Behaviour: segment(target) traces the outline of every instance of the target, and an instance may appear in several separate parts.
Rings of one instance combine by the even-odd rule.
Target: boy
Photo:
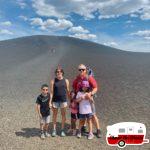
[[[41,87],[41,94],[37,97],[36,104],[36,109],[38,113],[40,120],[40,125],[41,135],[41,139],[45,139],[43,138],[48,137],[51,135],[48,132],[49,125],[50,121],[50,106],[51,108],[50,94],[48,92],[48,86],[47,84],[43,84]],[[45,133],[44,135],[44,131],[45,129]]]

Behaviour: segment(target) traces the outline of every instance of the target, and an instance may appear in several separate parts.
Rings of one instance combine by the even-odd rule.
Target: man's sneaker
[[[41,139],[45,139],[45,137],[44,133],[41,133]]]
[[[61,132],[61,137],[65,137],[66,135],[63,129]]]
[[[97,129],[97,133],[96,134],[97,138],[101,138],[102,136],[101,130],[99,129]]]
[[[90,140],[94,138],[94,137],[93,133],[89,133],[88,138]]]
[[[56,130],[53,130],[52,133],[52,137],[56,137],[57,133],[56,135]]]
[[[78,131],[77,136],[79,138],[81,138],[81,131]]]
[[[45,132],[45,135],[46,137],[50,137],[50,134],[47,132]]]

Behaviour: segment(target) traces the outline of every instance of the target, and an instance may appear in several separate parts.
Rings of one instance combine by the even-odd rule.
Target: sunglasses
[[[87,69],[79,69],[79,71],[85,71]]]
[[[48,91],[48,89],[41,89],[44,91]]]
[[[56,71],[56,73],[62,73],[62,71]]]

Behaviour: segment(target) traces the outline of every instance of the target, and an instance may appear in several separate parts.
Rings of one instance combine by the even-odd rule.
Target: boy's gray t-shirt
[[[43,96],[41,93],[37,98],[36,103],[40,105],[40,111],[43,117],[49,116],[50,114],[49,102],[50,100],[50,95],[48,92],[47,96]]]

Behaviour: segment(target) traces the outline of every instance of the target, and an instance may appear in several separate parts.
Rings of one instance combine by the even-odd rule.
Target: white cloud
[[[133,13],[132,14],[131,12],[130,17],[134,18],[138,17],[138,15]]]
[[[134,33],[129,34],[133,36],[138,36],[148,40],[150,39],[150,30],[141,30]]]
[[[34,18],[30,19],[31,21],[31,25],[42,26],[43,24],[43,20],[40,18]]]
[[[116,48],[118,45],[118,43],[114,42],[109,42],[105,43],[102,43],[107,46],[114,47]]]
[[[70,35],[68,36],[73,37],[87,40],[92,40],[96,39],[97,36],[94,34],[88,34],[80,33],[76,33],[78,34]]]
[[[10,31],[6,29],[0,29],[0,34],[5,35],[11,35],[14,34]]]
[[[23,9],[28,5],[23,1],[25,0],[17,0],[16,3],[21,7],[19,8]]]
[[[40,26],[38,27],[42,30],[52,29],[50,30],[63,30],[69,28],[73,26],[73,23],[71,21],[64,19],[60,19],[56,20],[52,19],[48,19],[44,21],[40,18],[32,18],[31,21],[31,25]]]
[[[149,9],[150,1],[148,0],[102,0],[92,0],[94,1],[88,0],[66,0],[62,1],[58,0],[53,0],[49,1],[43,0],[34,0],[31,2],[33,2],[32,6],[34,7],[37,14],[43,16],[54,16],[60,18],[64,18],[70,14],[72,12],[73,12],[80,15],[85,17],[86,18],[90,19],[95,17],[93,13],[93,12],[98,11],[100,14],[99,18],[102,19],[107,19],[117,17],[122,15],[133,14],[130,16],[134,17],[133,16],[135,17],[135,15],[137,12],[141,19],[150,19],[150,7]]]
[[[4,21],[6,22],[1,22],[0,25],[7,26],[11,26],[13,24],[9,21]]]
[[[74,33],[89,33],[89,31],[85,29],[81,26],[76,26],[78,27],[73,27],[69,29],[69,32]]]
[[[19,18],[25,21],[29,20],[28,19],[26,16],[20,15]]]

